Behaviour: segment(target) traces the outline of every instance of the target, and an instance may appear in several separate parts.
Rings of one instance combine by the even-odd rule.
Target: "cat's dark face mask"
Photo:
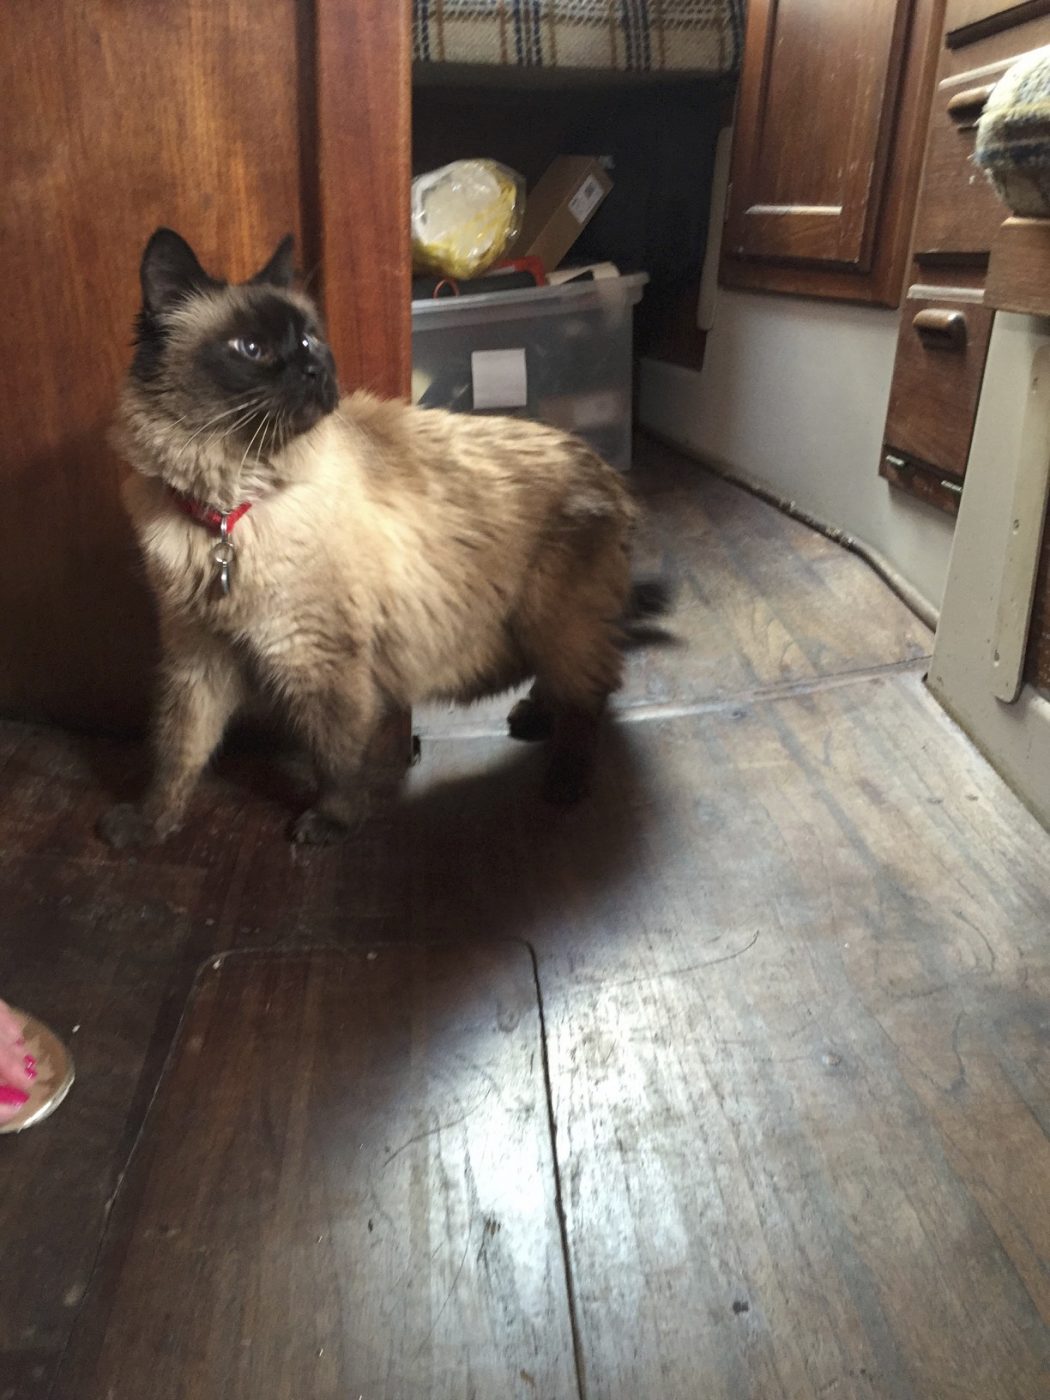
[[[143,297],[132,376],[183,422],[201,423],[201,430],[247,453],[270,454],[312,427],[338,404],[336,369],[316,311],[308,298],[290,290],[293,274],[292,238],[285,238],[264,268],[245,284],[231,285],[212,278],[202,269],[189,245],[171,230],[157,230],[146,247],[141,270]]]
[[[238,307],[216,335],[202,342],[195,359],[200,372],[229,403],[246,403],[246,412],[255,407],[257,419],[269,414],[277,442],[306,431],[337,406],[338,396],[333,358],[315,319],[277,292],[252,288],[243,307]],[[241,431],[242,437],[252,423],[250,417]]]

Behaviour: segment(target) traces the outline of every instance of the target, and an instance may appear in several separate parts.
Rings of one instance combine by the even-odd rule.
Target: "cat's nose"
[[[308,379],[316,379],[320,373],[320,367],[316,361],[312,359],[306,359],[301,366],[301,371],[304,377]]]

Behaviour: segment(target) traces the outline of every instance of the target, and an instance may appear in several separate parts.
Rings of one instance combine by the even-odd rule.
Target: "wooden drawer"
[[[967,32],[973,26],[1004,28],[1014,26],[1038,14],[1050,12],[1050,5],[1043,0],[948,0],[945,22],[949,45],[967,41]]]
[[[996,231],[1009,212],[982,171],[973,164],[977,122],[995,83],[1019,57],[1050,42],[1050,17],[1023,24],[945,55],[939,83],[934,94],[923,177],[913,244],[913,256],[921,261],[986,260]]]
[[[973,162],[977,120],[996,80],[1010,63],[1002,62],[993,74],[973,70],[940,83],[934,95],[923,182],[915,231],[913,253],[918,260],[964,256],[987,258],[996,231],[1009,212],[982,171]]]
[[[942,506],[953,510],[968,457],[993,316],[979,301],[980,293],[958,288],[954,295],[914,295],[925,290],[913,288],[903,306],[884,440],[882,474]]]
[[[957,47],[993,32],[1013,27],[1050,12],[1050,0],[948,0],[945,18],[945,28],[948,46]]]

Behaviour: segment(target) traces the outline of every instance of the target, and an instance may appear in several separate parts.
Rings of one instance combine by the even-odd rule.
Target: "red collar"
[[[252,507],[253,502],[248,501],[243,502],[228,512],[223,512],[171,488],[171,495],[178,506],[195,521],[228,537],[232,535],[235,525]]]

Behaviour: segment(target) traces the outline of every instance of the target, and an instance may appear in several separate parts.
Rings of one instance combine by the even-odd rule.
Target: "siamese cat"
[[[286,238],[263,269],[245,284],[229,284],[206,273],[189,245],[172,230],[158,229],[145,247],[134,357],[120,403],[114,439],[133,469],[124,492],[159,613],[164,658],[153,732],[156,768],[142,803],[116,807],[102,818],[101,833],[116,847],[160,841],[181,825],[195,784],[233,716],[258,691],[278,704],[313,754],[318,783],[315,803],[291,826],[292,840],[323,845],[343,837],[360,820],[366,799],[361,760],[384,714],[437,698],[467,703],[533,680],[531,691],[508,717],[514,737],[550,740],[544,794],[555,803],[574,803],[586,790],[600,717],[622,677],[624,628],[631,616],[663,610],[660,588],[630,585],[630,542],[637,511],[620,476],[581,441],[537,422],[423,410],[358,392],[341,398],[333,359],[315,303],[293,287],[293,240]]]

